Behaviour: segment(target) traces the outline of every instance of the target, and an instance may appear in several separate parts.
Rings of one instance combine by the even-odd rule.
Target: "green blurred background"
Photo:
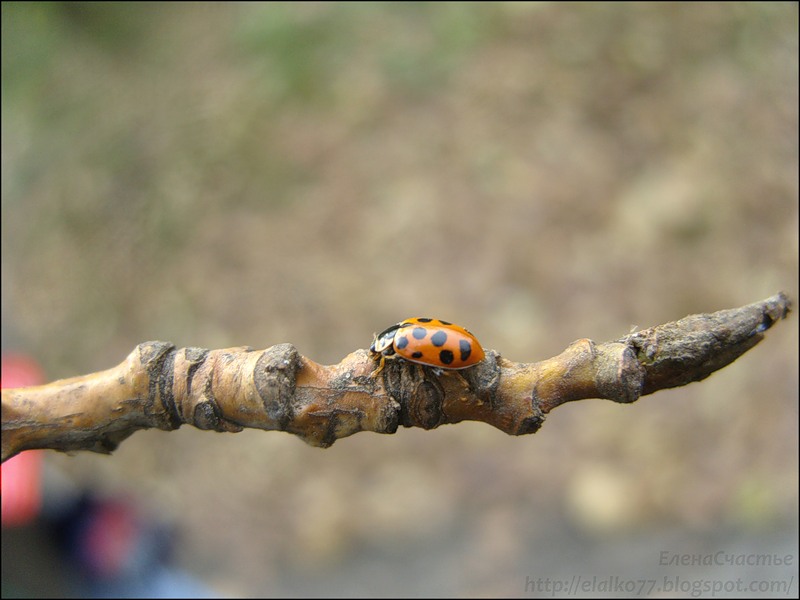
[[[274,3],[2,3],[2,345],[37,356],[52,380],[117,365],[139,342],[156,339],[182,346],[261,348],[288,341],[316,362],[331,363],[370,343],[372,334],[410,315],[437,316],[465,326],[508,359],[529,362],[552,356],[581,336],[603,341],[690,314],[744,305],[783,290],[798,299],[798,11],[796,3]],[[452,425],[432,432],[401,430],[391,437],[362,433],[321,451],[283,433],[139,432],[111,456],[47,454],[48,467],[96,489],[130,494],[181,528],[180,564],[227,595],[529,596],[526,577],[692,575],[687,569],[658,567],[659,553],[735,549],[794,552],[797,567],[798,333],[796,313],[739,361],[700,384],[647,396],[631,407],[590,400],[557,409],[537,435],[513,439],[483,424]]]

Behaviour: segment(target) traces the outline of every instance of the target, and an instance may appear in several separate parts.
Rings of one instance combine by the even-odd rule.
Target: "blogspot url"
[[[760,594],[774,596],[796,597],[794,575],[783,579],[746,580],[741,578],[727,579],[691,579],[678,576],[665,576],[660,578],[646,579],[625,578],[616,576],[599,576],[585,577],[577,575],[570,578],[562,579],[526,576],[525,593],[557,597],[596,594],[642,596],[665,594],[678,594],[691,597],[710,597],[735,594]]]

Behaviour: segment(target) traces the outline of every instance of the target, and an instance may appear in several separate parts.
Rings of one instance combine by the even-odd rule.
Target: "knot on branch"
[[[475,411],[491,413],[494,405],[501,372],[498,362],[499,356],[495,351],[489,350],[485,359],[473,367],[457,370],[444,370],[402,360],[386,360],[382,374],[384,385],[388,393],[400,405],[400,423],[405,427],[419,427],[429,430],[447,423],[455,423],[464,419],[459,415],[466,407],[475,416]]]
[[[150,341],[138,345],[128,359],[132,371],[137,368],[137,358],[147,375],[148,388],[146,408],[150,414],[157,416],[159,429],[172,430],[180,427],[182,420],[176,405],[173,385],[174,351],[175,347],[172,343],[157,341]],[[163,410],[155,408],[160,404]]]
[[[278,430],[285,430],[294,416],[292,401],[294,397],[297,371],[300,365],[300,356],[293,344],[283,343],[272,347],[263,352],[256,364],[254,372],[254,383],[263,404],[267,417],[276,424]]]
[[[639,399],[642,393],[645,371],[639,362],[635,352],[629,347],[623,344],[609,343],[606,352],[598,353],[595,367],[596,371],[595,380],[599,397],[619,403],[632,403]]]

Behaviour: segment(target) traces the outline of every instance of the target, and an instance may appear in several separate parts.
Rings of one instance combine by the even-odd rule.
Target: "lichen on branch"
[[[42,386],[2,390],[2,461],[27,449],[84,450],[109,453],[138,429],[174,430],[184,424],[221,432],[238,432],[245,428],[286,431],[317,447],[328,447],[338,439],[363,431],[394,433],[400,425],[429,429],[466,420],[483,421],[513,436],[536,432],[550,411],[563,403],[595,397],[628,404],[649,393],[701,380],[730,363],[763,339],[765,330],[788,315],[792,304],[782,292],[768,299],[739,308],[692,316],[599,344],[585,338],[572,343],[558,356],[536,363],[514,363],[488,349],[484,361],[468,369],[443,371],[401,360],[389,361],[376,373],[376,358],[366,350],[356,350],[336,365],[322,366],[299,354],[292,344],[282,344],[258,351],[245,347],[216,350],[177,348],[166,342],[141,343],[121,364],[111,369]]]

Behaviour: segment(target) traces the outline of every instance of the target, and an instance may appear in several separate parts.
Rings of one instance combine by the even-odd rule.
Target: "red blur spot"
[[[17,526],[24,525],[35,519],[41,509],[41,451],[26,451],[4,462],[0,468],[0,488],[2,492],[0,499],[0,514],[3,526]],[[0,387],[5,388],[14,388],[40,384],[44,382],[44,373],[36,361],[24,355],[11,353],[2,355],[0,377]]]

